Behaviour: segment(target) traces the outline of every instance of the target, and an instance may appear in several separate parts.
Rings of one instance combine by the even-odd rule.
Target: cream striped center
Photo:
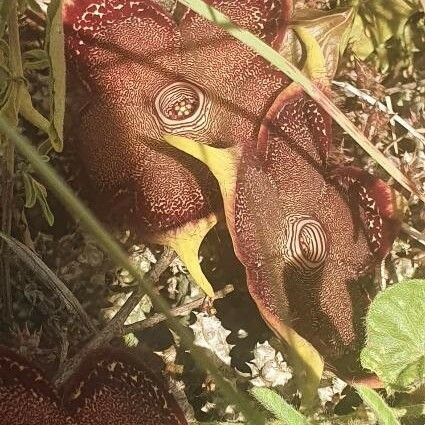
[[[327,238],[324,230],[320,222],[310,216],[294,214],[288,217],[285,228],[284,243],[284,257],[285,261],[298,271],[305,274],[311,274],[322,268],[328,252]]]
[[[155,109],[158,117],[161,123],[166,130],[173,133],[179,133],[197,131],[202,129],[206,126],[209,111],[211,106],[203,91],[198,87],[188,82],[175,82],[166,86],[156,95],[155,102]]]

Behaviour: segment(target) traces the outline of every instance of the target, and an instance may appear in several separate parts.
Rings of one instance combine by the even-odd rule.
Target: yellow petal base
[[[195,222],[191,222],[177,229],[169,231],[165,233],[148,238],[150,242],[168,246],[175,250],[177,254],[183,262],[191,276],[208,297],[214,297],[214,290],[202,271],[199,261],[198,253],[201,244],[206,235],[214,226],[218,222],[214,213],[210,215]]]
[[[241,154],[239,147],[223,148],[217,148],[209,146],[186,137],[169,134],[164,134],[163,137],[166,142],[172,146],[192,156],[202,162],[207,166],[218,181],[225,205],[226,201],[233,198],[236,183],[237,173],[237,167]]]
[[[315,348],[306,340],[302,337],[293,329],[285,324],[277,318],[273,317],[267,317],[262,313],[264,319],[280,340],[282,340],[287,344],[290,363],[293,368],[297,386],[302,393],[301,406],[307,411],[313,408],[317,402],[318,392],[317,392],[324,368],[324,362],[321,356]]]

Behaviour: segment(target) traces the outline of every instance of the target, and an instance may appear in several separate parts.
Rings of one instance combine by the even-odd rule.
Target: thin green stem
[[[23,82],[23,71],[20,44],[18,21],[17,0],[13,0],[10,8],[8,22],[9,46],[9,67],[11,75],[11,88],[9,96],[0,114],[13,126],[17,125],[21,90]],[[10,235],[12,226],[12,220],[14,204],[14,181],[15,155],[14,144],[7,137],[2,140],[4,144],[4,154],[1,165],[2,170],[1,175],[1,231],[7,235]],[[4,241],[0,241],[0,257],[1,297],[3,301],[3,315],[6,322],[12,318],[12,305],[11,282],[9,250]]]

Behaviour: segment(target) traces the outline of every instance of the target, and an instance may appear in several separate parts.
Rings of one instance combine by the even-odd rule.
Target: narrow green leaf
[[[49,155],[52,149],[52,147],[47,138],[46,140],[40,143],[37,148],[38,153],[44,158],[47,157],[47,161],[45,162],[48,162],[50,158],[49,158],[48,154]]]
[[[54,216],[48,204],[47,197],[47,191],[45,187],[34,179],[32,181],[37,199],[47,223],[51,226],[54,224]]]
[[[32,208],[35,204],[37,199],[36,196],[36,191],[33,184],[33,180],[34,180],[30,175],[25,172],[22,172],[22,180],[24,185],[25,201],[25,207],[28,208]]]
[[[263,387],[254,387],[250,392],[262,406],[275,416],[279,420],[284,424],[291,425],[309,425],[310,423],[305,416],[304,416],[283,399],[281,396],[271,389]]]
[[[363,385],[356,385],[355,387],[357,391],[363,400],[371,409],[374,413],[380,425],[400,425],[400,424],[391,408],[387,405],[383,398],[375,391],[368,387]]]
[[[61,152],[63,148],[63,131],[65,108],[66,79],[65,72],[66,68],[64,50],[64,36],[62,18],[62,6],[63,0],[52,0],[48,7],[47,14],[47,20],[45,48],[49,60],[50,68],[50,97],[51,105],[50,109],[51,119],[51,126],[49,134],[52,145],[56,152]]]
[[[20,103],[20,114],[28,121],[33,125],[39,129],[49,135],[51,126],[50,121],[34,108],[32,101],[31,95],[26,88],[21,90]],[[51,146],[50,138],[48,141]]]
[[[425,280],[408,280],[395,285],[380,293],[373,301],[366,318],[367,342],[361,354],[361,362],[363,366],[375,372],[384,383],[396,389],[405,389],[418,386],[425,383]]]

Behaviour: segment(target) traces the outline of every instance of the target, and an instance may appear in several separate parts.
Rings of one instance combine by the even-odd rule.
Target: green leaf
[[[66,84],[65,69],[66,71],[64,48],[64,36],[62,18],[62,6],[63,0],[52,0],[48,7],[47,14],[46,38],[45,47],[50,65],[50,99],[51,127],[49,132],[50,140],[55,151],[61,152],[63,148],[63,131],[65,108],[65,98]]]
[[[371,409],[374,413],[380,425],[400,425],[400,424],[391,408],[387,405],[383,398],[375,391],[366,386],[362,385],[354,385],[357,391],[363,400]]]
[[[293,425],[309,425],[310,423],[307,418],[295,409],[278,394],[274,391],[268,388],[262,387],[255,387],[250,392],[255,397],[258,402],[284,424]]]
[[[425,280],[408,280],[395,285],[380,293],[372,303],[366,318],[367,343],[361,354],[361,362],[363,366],[375,372],[384,383],[396,389],[405,389],[418,386],[425,383]]]
[[[414,11],[413,7],[403,0],[373,0],[375,1],[359,2],[359,6],[358,15],[356,16],[351,36],[352,50],[362,60],[366,59],[369,55],[375,51],[380,59],[381,66],[383,69],[388,62],[381,62],[387,60],[386,55],[385,43],[392,37],[401,37],[408,19]]]
[[[24,186],[25,200],[25,207],[27,208],[31,208],[35,205],[36,199],[37,201],[35,186],[34,188],[33,182],[34,180],[31,175],[27,174],[26,172],[22,172],[22,178]]]
[[[33,179],[32,181],[37,199],[47,223],[51,226],[54,224],[54,216],[48,204],[47,197],[47,191],[45,187],[40,183],[37,180]]]
[[[48,155],[50,154],[52,147],[48,139],[44,140],[46,141],[41,142],[37,148],[38,153],[44,158],[47,157],[48,159],[46,162],[50,161]]]

